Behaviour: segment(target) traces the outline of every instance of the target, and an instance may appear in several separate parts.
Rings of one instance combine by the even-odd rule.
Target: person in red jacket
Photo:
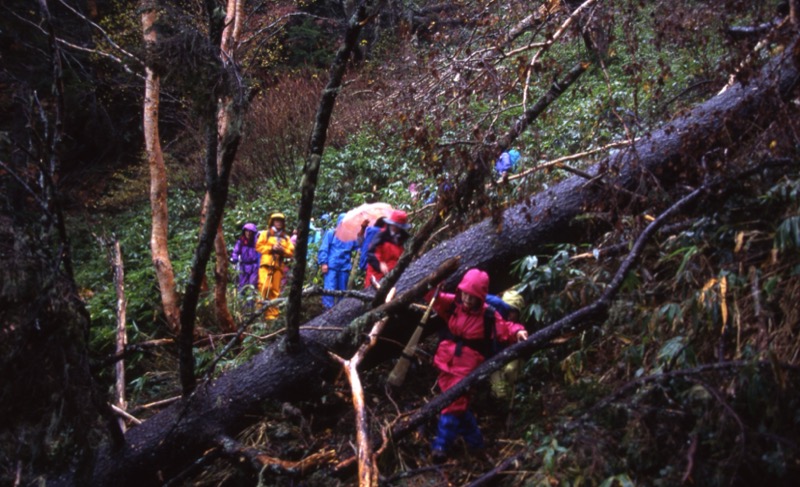
[[[404,245],[409,236],[409,227],[407,213],[401,210],[394,210],[388,219],[384,219],[384,227],[373,239],[367,252],[367,266],[365,280],[365,289],[371,285],[373,276],[379,282],[384,276],[394,268],[403,252]]]
[[[487,273],[478,269],[470,269],[464,276],[457,288],[456,294],[440,293],[434,304],[434,310],[448,323],[434,357],[434,364],[439,369],[438,386],[444,392],[455,385],[486,360],[492,346],[497,343],[507,344],[528,339],[528,333],[523,325],[506,320],[485,302],[489,287],[489,277]],[[458,398],[441,411],[436,435],[432,445],[432,459],[436,464],[446,460],[447,452],[459,435],[463,436],[470,450],[479,451],[483,449],[483,438],[474,415],[469,410],[469,396],[465,395]]]

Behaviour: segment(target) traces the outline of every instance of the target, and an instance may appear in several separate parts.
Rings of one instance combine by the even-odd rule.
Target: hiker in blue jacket
[[[323,275],[323,286],[325,290],[337,290],[342,291],[346,290],[349,276],[352,265],[352,254],[358,247],[358,240],[344,242],[335,236],[335,227],[326,231],[322,239],[317,256],[318,264]],[[324,295],[321,302],[325,308],[330,308],[342,298]],[[345,214],[341,213],[338,218],[336,226],[340,224],[344,218]]]
[[[516,171],[518,160],[519,162],[520,154],[515,148],[502,153],[495,164],[495,169],[501,178]]]
[[[309,230],[308,245],[319,244],[325,231],[325,227],[327,223],[328,218],[328,214],[323,214],[319,220],[319,227],[312,216],[310,220],[309,226]]]
[[[360,247],[359,268],[362,271],[366,271],[367,265],[368,250],[372,240],[380,231],[385,225],[385,221],[384,217],[379,217],[373,225],[366,227],[364,234],[363,241]]]

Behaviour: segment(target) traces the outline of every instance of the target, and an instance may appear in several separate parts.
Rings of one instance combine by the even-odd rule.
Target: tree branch
[[[369,311],[351,322],[341,335],[340,342],[349,341],[354,341],[362,332],[368,326],[375,322],[384,318],[396,310],[406,308],[423,295],[448,276],[455,272],[458,267],[459,259],[452,258],[445,261],[434,271],[419,281],[409,289],[395,299]]]
[[[363,360],[367,352],[374,346],[386,323],[388,317],[385,317],[374,324],[366,342],[361,345],[351,359],[345,360],[331,352],[330,355],[342,365],[351,387],[351,394],[356,416],[356,435],[359,479],[359,486],[364,487],[378,486],[379,473],[376,462],[376,456],[371,447],[363,388],[358,371],[358,367]],[[390,302],[394,295],[394,290],[387,295],[386,302]]]

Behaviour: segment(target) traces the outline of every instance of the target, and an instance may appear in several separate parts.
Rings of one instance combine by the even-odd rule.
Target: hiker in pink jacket
[[[433,308],[447,323],[447,328],[443,333],[434,357],[434,364],[439,369],[438,384],[443,392],[451,388],[493,354],[498,344],[508,344],[528,339],[528,333],[523,325],[503,319],[501,315],[485,302],[489,287],[489,274],[477,269],[471,269],[465,274],[457,288],[456,294],[440,293]],[[474,416],[469,410],[469,396],[464,394],[443,409],[440,416],[437,435],[432,444],[433,462],[440,463],[446,459],[447,451],[458,436],[462,434],[470,450],[483,450],[483,439]]]

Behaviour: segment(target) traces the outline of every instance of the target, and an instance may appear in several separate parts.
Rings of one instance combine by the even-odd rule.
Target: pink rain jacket
[[[484,319],[485,301],[489,285],[489,278],[486,273],[477,269],[471,269],[466,273],[457,289],[477,297],[483,302],[474,310],[466,309],[455,294],[440,293],[434,305],[434,309],[448,324],[448,328],[453,335],[469,340],[485,338]],[[449,339],[444,339],[439,344],[434,357],[434,364],[440,371],[437,383],[443,392],[452,387],[472,371],[485,361],[485,357],[475,350],[465,345],[461,347],[461,356],[456,356],[457,343]],[[495,312],[496,339],[499,343],[508,344],[516,341],[516,334],[525,328],[521,324],[504,320],[499,313]],[[470,401],[466,395],[457,399],[442,410],[443,414],[465,412]]]

